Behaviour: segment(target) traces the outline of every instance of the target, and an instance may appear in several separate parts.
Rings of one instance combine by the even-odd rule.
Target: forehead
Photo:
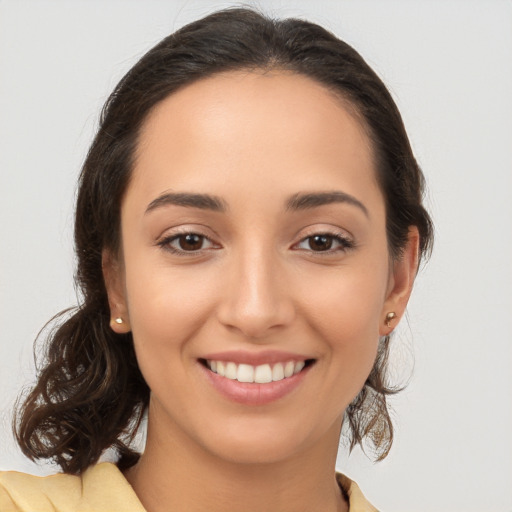
[[[284,70],[256,71],[239,70],[221,73],[196,81],[171,94],[152,110],[142,128],[140,140],[142,144],[148,142],[148,138],[154,139],[157,131],[164,136],[176,135],[189,131],[198,136],[224,136],[228,127],[236,131],[239,136],[244,134],[239,129],[242,125],[246,128],[260,124],[265,124],[268,130],[281,131],[288,140],[294,135],[302,135],[311,139],[319,127],[339,128],[331,135],[342,135],[350,143],[349,137],[355,132],[364,138],[363,124],[356,111],[355,107],[339,94],[335,93],[324,85],[306,76]],[[318,136],[325,137],[322,129]],[[224,128],[220,132],[211,128]]]
[[[172,94],[155,107],[144,124],[140,134],[132,180],[153,196],[169,188],[192,188],[209,192],[228,182],[257,190],[263,181],[267,186],[274,184],[276,188],[286,185],[293,194],[293,186],[311,190],[332,188],[332,177],[351,176],[352,181],[375,182],[373,159],[369,140],[361,123],[354,111],[344,100],[321,84],[305,76],[283,71],[258,72],[250,71],[238,71],[218,74],[195,82]]]

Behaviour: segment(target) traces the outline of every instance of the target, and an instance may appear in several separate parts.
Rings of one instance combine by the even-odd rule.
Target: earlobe
[[[109,303],[110,313],[110,326],[113,331],[119,334],[129,333],[131,329],[125,295],[124,276],[122,266],[119,262],[118,258],[114,256],[110,250],[104,249],[102,253],[102,270]]]
[[[125,334],[131,331],[128,321],[126,321],[121,317],[114,317],[111,312],[111,316],[110,325],[111,329],[118,334]],[[112,308],[111,306],[111,310],[112,312]]]
[[[419,245],[419,233],[416,226],[410,226],[408,236],[408,242],[400,258],[396,260],[393,264],[391,284],[382,312],[382,319],[380,325],[380,335],[383,336],[389,335],[398,324],[404,313],[411,294],[418,267]]]

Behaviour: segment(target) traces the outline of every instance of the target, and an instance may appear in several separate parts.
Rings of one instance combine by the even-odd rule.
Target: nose
[[[218,308],[218,318],[221,323],[231,330],[238,331],[248,338],[260,340],[279,329],[287,326],[294,320],[295,310],[288,283],[283,270],[276,258],[268,251],[259,250],[257,251],[247,251],[245,256],[238,258],[234,258],[230,261],[228,274],[223,293],[223,298]]]

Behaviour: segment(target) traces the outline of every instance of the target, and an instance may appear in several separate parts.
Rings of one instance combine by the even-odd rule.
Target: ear
[[[102,270],[108,298],[110,311],[110,326],[113,331],[119,334],[124,334],[131,331],[126,298],[124,272],[123,266],[118,257],[113,254],[110,250],[104,249],[102,252]]]
[[[398,324],[404,313],[411,294],[418,268],[419,246],[420,239],[418,230],[416,226],[410,226],[408,234],[408,239],[407,244],[400,258],[392,263],[392,268],[385,302],[383,307],[380,325],[380,336],[384,336],[389,335]]]

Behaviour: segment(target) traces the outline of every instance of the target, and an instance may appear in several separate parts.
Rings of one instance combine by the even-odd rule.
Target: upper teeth
[[[302,361],[295,362],[291,361],[284,363],[277,363],[272,366],[269,364],[265,364],[254,366],[247,364],[237,364],[233,362],[218,361],[212,360],[207,360],[207,365],[211,370],[219,375],[229,379],[247,383],[266,383],[279,381],[298,373],[304,368],[306,362]]]

